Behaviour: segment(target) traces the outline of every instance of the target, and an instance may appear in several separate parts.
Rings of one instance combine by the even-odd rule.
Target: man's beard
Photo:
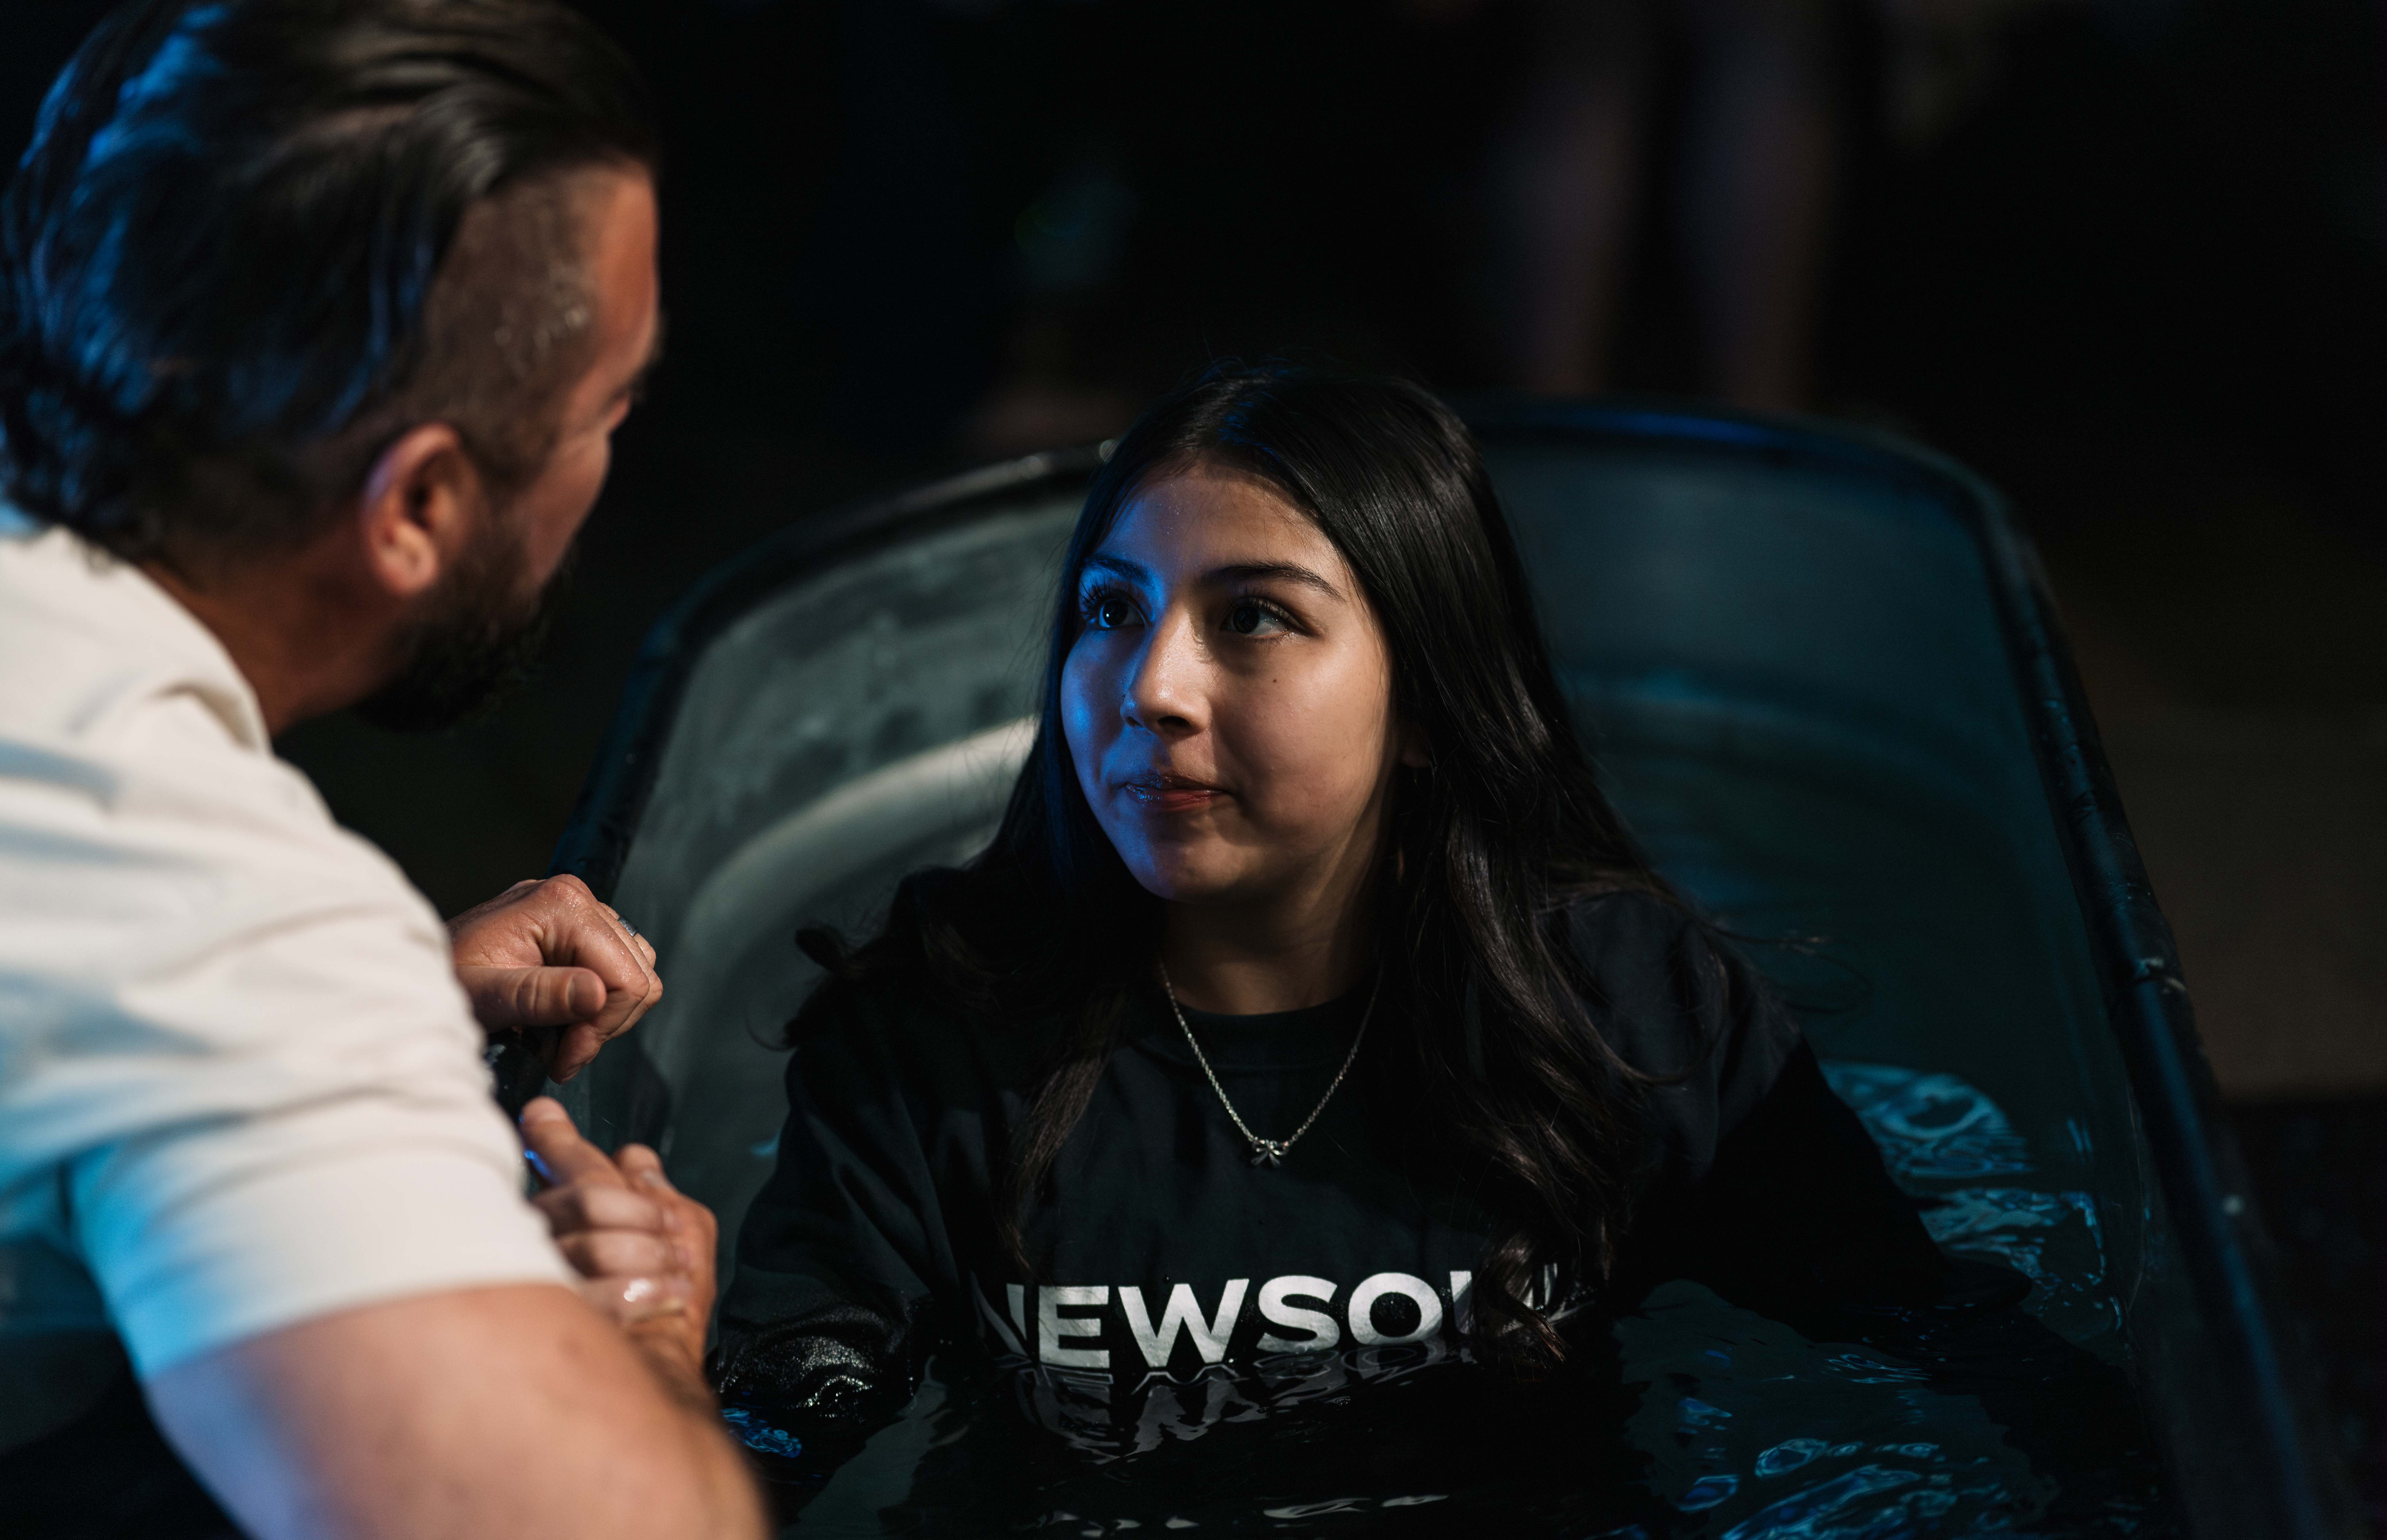
[[[467,551],[398,643],[405,662],[398,675],[357,705],[357,713],[376,726],[401,731],[429,731],[448,727],[483,713],[528,679],[566,586],[571,553],[537,594],[521,598],[527,556],[518,536],[502,520]]]

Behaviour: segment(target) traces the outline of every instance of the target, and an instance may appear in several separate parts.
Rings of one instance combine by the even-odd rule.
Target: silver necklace
[[[1277,1168],[1293,1144],[1310,1130],[1345,1078],[1356,1059],[1381,989],[1382,973],[1380,968],[1348,1055],[1325,1092],[1295,1130],[1282,1141],[1266,1139],[1255,1133],[1241,1117],[1202,1051],[1184,1015],[1164,965],[1158,967],[1162,983],[1177,1022],[1206,1079],[1231,1120],[1251,1147],[1250,1164],[1255,1167]]]

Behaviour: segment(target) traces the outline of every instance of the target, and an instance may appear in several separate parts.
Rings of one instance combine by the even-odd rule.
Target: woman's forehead
[[[1098,549],[1089,565],[1130,565],[1177,580],[1219,570],[1290,566],[1314,571],[1347,590],[1349,573],[1338,549],[1303,511],[1266,481],[1239,473],[1197,467],[1148,481],[1126,502]]]

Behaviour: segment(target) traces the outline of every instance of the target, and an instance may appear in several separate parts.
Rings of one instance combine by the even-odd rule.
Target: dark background
[[[2053,0],[2010,6],[1970,107],[1920,145],[1889,131],[1882,9],[1850,0],[1841,16],[1845,143],[1814,408],[1904,433],[1966,461],[2005,491],[2043,552],[2160,895],[2177,928],[2207,1040],[2366,1482],[2377,1437],[2382,1092],[2387,1092],[2387,253],[2382,253],[2382,45],[2377,0]],[[435,738],[393,738],[345,718],[306,726],[284,743],[345,821],[382,844],[450,913],[546,866],[641,634],[694,577],[765,533],[832,505],[1046,439],[1101,436],[1147,397],[1218,355],[1319,348],[1461,390],[1499,384],[1485,343],[1484,151],[1531,42],[1523,10],[1498,0],[1460,15],[1421,0],[588,0],[650,72],[667,119],[665,281],[671,351],[651,399],[626,427],[541,682],[489,719]],[[1616,375],[1625,389],[1688,395],[1700,384],[1685,289],[1658,217],[1636,267]],[[0,146],[14,160],[44,85],[101,7],[85,0],[6,0]]]

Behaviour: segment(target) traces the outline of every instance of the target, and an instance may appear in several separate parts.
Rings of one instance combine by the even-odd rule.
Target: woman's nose
[[[1171,612],[1151,628],[1126,681],[1121,708],[1123,720],[1163,737],[1177,738],[1200,730],[1205,713],[1199,686],[1201,671],[1198,639],[1190,617]]]

